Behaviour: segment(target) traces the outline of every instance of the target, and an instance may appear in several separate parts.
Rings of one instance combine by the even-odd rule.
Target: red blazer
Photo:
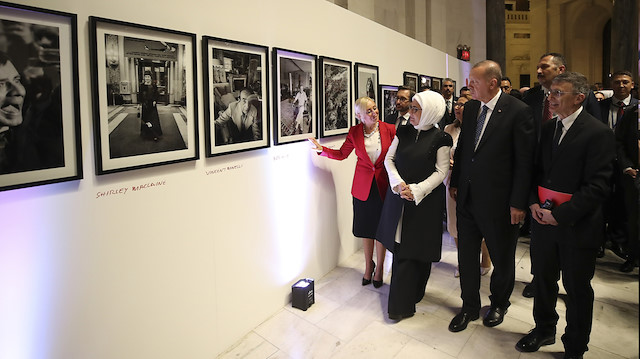
[[[338,160],[342,160],[348,157],[355,147],[357,159],[351,194],[356,198],[362,201],[366,201],[369,195],[373,178],[375,177],[379,192],[383,201],[389,185],[388,175],[384,166],[384,159],[395,135],[396,130],[394,125],[379,121],[378,123],[382,149],[380,155],[374,165],[365,150],[363,126],[361,123],[351,127],[344,142],[339,150],[331,149],[323,146],[323,150],[319,155]]]

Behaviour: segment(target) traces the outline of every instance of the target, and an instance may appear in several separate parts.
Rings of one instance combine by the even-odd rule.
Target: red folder
[[[557,207],[559,205],[568,201],[572,198],[572,194],[552,190],[539,186],[538,188],[539,203],[544,203],[548,199],[552,201],[553,207]]]

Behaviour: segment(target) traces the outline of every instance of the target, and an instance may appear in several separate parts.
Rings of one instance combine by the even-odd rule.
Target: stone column
[[[637,0],[615,0],[613,7],[613,13],[611,23],[611,72],[619,70],[628,70],[632,72],[634,80],[638,80],[638,9]]]
[[[487,59],[495,61],[504,69],[505,65],[505,1],[503,0],[486,0],[486,43]]]

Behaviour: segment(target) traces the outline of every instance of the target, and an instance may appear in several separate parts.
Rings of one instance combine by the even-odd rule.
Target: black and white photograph
[[[426,75],[420,75],[419,78],[419,92],[425,91],[426,90],[431,89],[431,77],[430,77]]]
[[[304,140],[317,136],[317,109],[315,86],[317,57],[315,55],[277,48],[273,48],[274,86],[274,108],[275,118],[273,122],[274,130],[274,141],[276,145]]]
[[[419,78],[417,74],[416,73],[408,72],[405,71],[403,74],[403,84],[404,86],[409,88],[416,92],[419,92]]]
[[[73,14],[0,2],[0,191],[73,180],[82,178],[77,52],[77,16]]]
[[[326,137],[343,134],[347,133],[350,127],[351,111],[351,62],[325,57],[320,57],[320,71],[321,77],[319,81],[321,98],[320,103],[321,106],[319,127],[320,131],[320,137]]]
[[[455,80],[452,81],[453,85],[453,91],[454,97],[457,92],[457,85]]]
[[[357,99],[364,96],[370,97],[377,105],[378,101],[376,92],[379,84],[379,71],[377,66],[359,63],[355,63],[355,74],[356,94],[355,98]]]
[[[268,72],[268,48],[263,46],[204,36],[203,41],[203,50],[205,75],[206,127],[206,157],[269,147],[269,129]]]
[[[381,100],[379,106],[380,114],[380,118],[385,119],[390,115],[397,112],[395,108],[398,88],[398,86],[386,85],[380,85],[380,92]]]
[[[431,89],[438,92],[442,89],[441,88],[442,79],[437,77],[432,77],[431,85]]]
[[[94,98],[94,125],[96,140],[96,171],[101,174],[198,159],[195,65],[195,35],[187,33],[106,19],[90,17]]]

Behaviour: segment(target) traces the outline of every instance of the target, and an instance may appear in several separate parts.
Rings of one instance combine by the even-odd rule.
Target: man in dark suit
[[[614,163],[614,171],[611,181],[611,190],[610,195],[605,203],[604,208],[606,231],[605,243],[615,254],[624,259],[627,259],[627,244],[630,239],[625,227],[625,218],[624,204],[625,200],[622,187],[623,176],[622,169],[616,160]],[[638,100],[631,96],[631,90],[634,86],[634,82],[631,73],[627,71],[617,71],[612,74],[610,83],[613,90],[613,96],[600,102],[601,110],[601,121],[615,131],[624,113],[629,111],[638,106]]]
[[[615,150],[614,137],[608,128],[584,110],[582,104],[589,89],[587,79],[580,73],[566,72],[555,77],[550,88],[549,105],[558,118],[543,124],[534,172],[534,181],[529,199],[530,209],[533,217],[531,247],[535,286],[533,314],[536,327],[516,344],[516,349],[525,352],[537,351],[541,346],[554,343],[558,315],[555,309],[558,296],[558,280],[562,272],[562,281],[568,297],[565,301],[567,325],[562,339],[565,349],[564,359],[581,358],[586,351],[592,324],[594,293],[590,282],[594,275],[597,251],[602,239],[601,227],[603,222],[602,205],[607,196]]]
[[[454,94],[454,90],[453,81],[451,78],[445,78],[442,82],[441,94],[445,100],[446,108],[445,114],[438,124],[440,129],[444,129],[445,126],[453,122],[455,118],[455,114],[453,112],[454,105],[457,99]]]
[[[411,104],[412,99],[416,92],[407,87],[401,86],[398,89],[396,97],[395,108],[396,111],[386,116],[383,122],[394,124],[397,130],[399,126],[406,125],[409,119],[409,111]]]
[[[548,104],[548,95],[551,84],[555,77],[563,73],[567,70],[567,64],[565,59],[562,54],[552,52],[543,54],[540,58],[537,67],[537,78],[540,84],[525,92],[523,97],[523,101],[532,108],[537,141],[539,141],[540,135],[540,131],[542,124],[550,120],[553,116],[553,111],[550,110]],[[591,91],[587,96],[583,106],[590,114],[596,118],[600,118],[600,112],[598,102]],[[525,236],[529,234],[530,230],[531,217],[529,213],[520,231],[520,236]],[[525,286],[522,293],[524,297],[533,298],[535,287],[530,283]]]
[[[484,326],[492,327],[501,324],[506,313],[515,278],[515,251],[517,240],[518,224],[524,219],[530,185],[535,141],[531,109],[521,101],[500,91],[501,69],[497,63],[487,60],[474,65],[469,74],[469,87],[474,98],[465,105],[462,126],[454,161],[450,184],[450,194],[457,202],[458,256],[463,305],[461,311],[451,320],[449,331],[457,332],[465,329],[469,322],[478,318],[481,305],[479,290],[480,280],[479,256],[482,239],[485,239],[494,268],[491,278],[491,307],[484,317]]]
[[[627,233],[628,240],[626,244],[627,261],[621,265],[620,270],[623,272],[631,272],[634,268],[638,266],[639,252],[639,214],[640,160],[639,154],[640,148],[640,131],[638,119],[638,107],[637,106],[626,111],[622,117],[617,123],[615,133],[617,148],[617,156],[618,168],[621,172],[620,176],[620,180],[626,213],[625,214]]]

